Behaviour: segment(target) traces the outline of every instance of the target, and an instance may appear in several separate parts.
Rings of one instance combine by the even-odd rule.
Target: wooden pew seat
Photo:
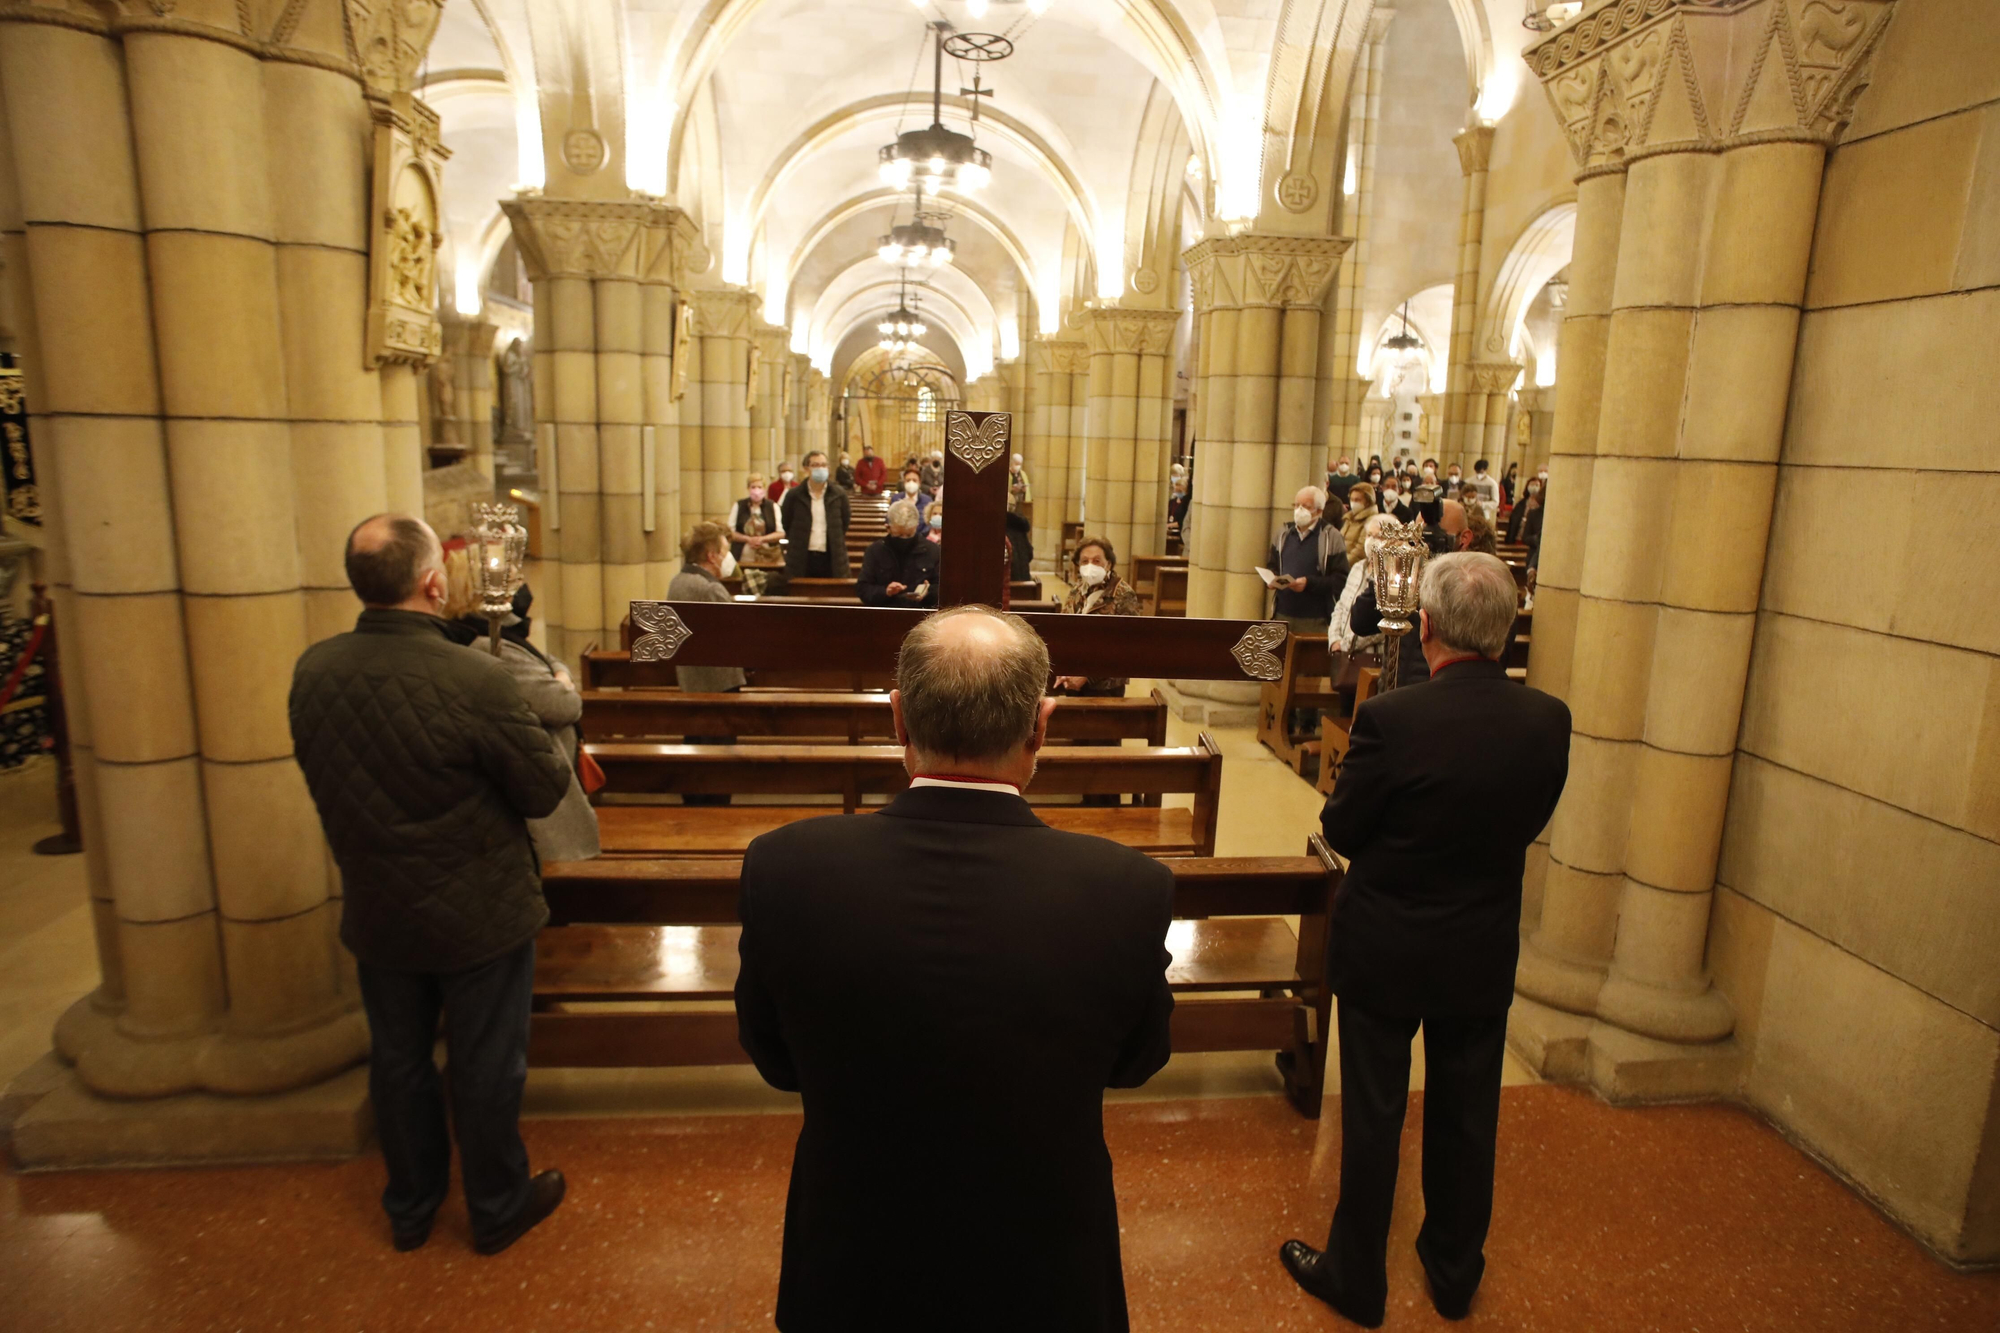
[[[600,843],[606,856],[741,856],[752,839],[796,821],[843,813],[839,805],[695,805],[605,805],[598,808]],[[1103,837],[1155,856],[1197,856],[1212,848],[1197,829],[1194,810],[1181,807],[1149,806],[1099,807],[1069,806],[1036,806],[1035,815],[1054,828]],[[857,813],[873,813],[880,807],[861,807]]]
[[[888,692],[777,692],[748,690],[723,694],[652,691],[586,691],[583,696],[582,734],[585,741],[696,736],[844,738],[850,744],[894,739],[894,727]],[[1158,689],[1148,698],[1062,696],[1052,715],[1047,739],[1055,745],[1081,740],[1138,739],[1156,746],[1166,744],[1167,707]]]

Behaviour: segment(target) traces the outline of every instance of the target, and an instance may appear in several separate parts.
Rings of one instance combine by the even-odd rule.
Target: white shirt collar
[[[910,785],[911,789],[929,787],[990,792],[1020,796],[1019,789],[1009,783],[996,781],[974,780],[920,776],[912,778]]]

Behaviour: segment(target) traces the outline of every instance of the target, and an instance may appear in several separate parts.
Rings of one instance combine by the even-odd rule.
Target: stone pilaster
[[[673,403],[676,297],[700,249],[696,229],[678,209],[648,201],[595,201],[522,197],[503,203],[536,291],[536,404],[543,511],[544,566],[557,572],[555,603],[544,616],[552,652],[572,658],[590,644],[613,641],[629,601],[656,594],[674,563],[681,506],[686,502],[684,406]]]
[[[1826,150],[1844,123],[1891,4],[1865,0],[1847,6],[1855,22],[1836,31],[1806,22],[1789,0],[1749,0],[1728,6],[1664,0],[1644,6],[1608,7],[1527,51],[1583,167],[1542,571],[1563,628],[1545,645],[1538,603],[1536,657],[1574,637],[1566,669],[1531,668],[1531,679],[1558,676],[1575,715],[1570,787],[1552,826],[1540,916],[1519,970],[1518,1041],[1548,1071],[1590,1074],[1613,1093],[1625,1065],[1670,1066],[1713,1073],[1735,1019],[1704,973],[1709,910],[1764,560],[1793,352]],[[1580,408],[1596,407],[1594,431],[1578,420]],[[1562,1011],[1594,1022],[1565,1028]],[[1728,367],[1758,366],[1753,382]]]
[[[1554,387],[1525,386],[1517,392],[1515,423],[1501,469],[1502,476],[1508,466],[1518,465],[1523,479],[1533,475],[1547,462],[1553,422],[1556,391]],[[1517,486],[1516,503],[1520,498],[1520,490]]]
[[[1357,472],[1365,470],[1365,456],[1376,447],[1364,442],[1363,407],[1371,382],[1359,361],[1369,337],[1363,300],[1372,245],[1372,217],[1388,30],[1396,12],[1392,5],[1379,0],[1370,16],[1365,42],[1358,53],[1349,111],[1348,153],[1354,156],[1355,189],[1343,211],[1345,228],[1354,239],[1340,267],[1332,353],[1332,407],[1327,444],[1328,462],[1343,456],[1355,459]]]
[[[450,443],[466,449],[463,459],[489,478],[495,477],[493,410],[495,399],[494,347],[499,330],[496,324],[476,316],[468,318],[446,318],[443,327],[443,349],[441,362],[450,364]],[[436,387],[437,367],[433,367],[433,440],[444,439],[441,394]]]
[[[1479,454],[1485,432],[1485,401],[1475,382],[1474,353],[1489,160],[1495,131],[1492,126],[1474,125],[1464,129],[1452,140],[1457,147],[1464,180],[1447,377],[1443,438],[1433,438],[1429,451],[1445,466],[1456,463],[1469,470],[1471,460]]]
[[[1497,480],[1503,466],[1510,415],[1510,395],[1513,384],[1520,375],[1521,366],[1506,362],[1477,362],[1472,365],[1469,380],[1468,423],[1475,420],[1481,425],[1476,436],[1468,429],[1469,451],[1462,464],[1465,475],[1471,476],[1472,462],[1485,457]]]
[[[791,359],[788,330],[756,320],[751,340],[755,369],[745,385],[750,406],[750,448],[747,469],[761,472],[768,478],[775,473],[776,464],[785,454],[788,443],[785,406],[786,381]]]
[[[1164,515],[1172,409],[1173,342],[1179,311],[1102,306],[1084,311],[1082,321],[1089,350],[1086,415],[1089,444],[1085,483],[1085,506],[1091,531],[1110,540],[1124,561],[1138,554],[1160,554],[1164,545]]]
[[[683,402],[682,463],[683,523],[725,520],[751,466],[750,378],[758,297],[752,291],[737,289],[701,290],[687,293],[694,313],[687,398]]]
[[[1265,590],[1253,571],[1268,553],[1269,540],[1299,487],[1323,480],[1321,451],[1312,435],[1319,362],[1322,304],[1349,240],[1343,237],[1295,237],[1247,233],[1204,240],[1186,252],[1194,284],[1196,318],[1201,321],[1197,394],[1203,417],[1191,509],[1190,615],[1254,619],[1264,614]]]
[[[1056,561],[1060,558],[1062,524],[1077,519],[1083,497],[1082,471],[1087,427],[1089,352],[1087,343],[1074,339],[1037,337],[1031,341],[1027,360],[1032,374],[1031,429],[1023,451],[1025,464],[1034,487],[1035,501],[1032,541],[1037,551]]]

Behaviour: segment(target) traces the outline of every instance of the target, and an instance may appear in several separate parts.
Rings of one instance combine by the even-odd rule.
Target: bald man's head
[[[365,606],[380,608],[404,607],[422,597],[428,603],[443,603],[444,575],[441,542],[426,522],[406,515],[378,514],[363,521],[350,533],[345,554],[345,567],[351,586]],[[436,598],[425,596],[434,577]]]
[[[941,611],[925,619],[906,636],[898,656],[897,677],[901,713],[911,747],[926,757],[942,760],[992,761],[1027,751],[1034,736],[1049,672],[1048,648],[1022,619],[980,606],[964,606]]]
[[[1455,538],[1466,531],[1468,525],[1466,511],[1462,503],[1456,500],[1443,500],[1439,527],[1447,534]]]

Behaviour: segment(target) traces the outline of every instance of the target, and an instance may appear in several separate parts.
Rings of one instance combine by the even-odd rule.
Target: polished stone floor
[[[0,1177],[0,1330],[585,1330],[768,1329],[797,1101],[741,1069],[533,1071],[525,1130],[537,1163],[566,1169],[572,1199],[549,1225],[497,1260],[475,1258],[455,1199],[427,1250],[407,1257],[389,1250],[376,1205],[380,1163]],[[1469,1327],[1530,1330],[2000,1330],[2000,1275],[1954,1275],[1754,1117],[1726,1106],[1613,1110],[1579,1091],[1543,1086],[1509,1057],[1489,1280]],[[1144,1089],[1108,1096],[1107,1133],[1116,1165],[1134,1329],[1221,1332],[1345,1327],[1295,1292],[1274,1257],[1285,1236],[1323,1237],[1331,1209],[1337,1125],[1300,1120],[1283,1100],[1268,1055],[1219,1053],[1178,1057]],[[95,982],[81,858],[33,858],[27,847],[54,827],[48,772],[0,774],[0,1086],[45,1052],[53,1018]],[[1221,855],[1297,854],[1314,823],[1320,799],[1242,729],[1210,729],[1227,757],[1217,845]],[[1391,1264],[1390,1328],[1444,1327],[1427,1304],[1411,1244],[1420,1215],[1417,1136],[1408,1136]],[[1170,740],[1187,744],[1196,729],[1175,721]],[[1418,1042],[1412,1086],[1424,1082]]]
[[[770,1327],[786,1177],[798,1120],[787,1114],[531,1120],[525,1131],[537,1164],[562,1166],[572,1181],[570,1201],[539,1230],[494,1260],[471,1254],[461,1205],[449,1203],[429,1247],[412,1255],[393,1253],[375,1204],[380,1163],[58,1175],[0,1178],[0,1326],[26,1333],[209,1330],[746,1330]],[[1723,1106],[1615,1110],[1576,1090],[1538,1085],[1505,1092],[1489,1275],[1467,1328],[1592,1333],[1602,1330],[1989,1333],[2000,1326],[2000,1274],[1954,1275],[1751,1116]],[[1106,1116],[1118,1187],[1132,1327],[1142,1333],[1256,1333],[1348,1327],[1295,1291],[1274,1257],[1282,1238],[1323,1233],[1332,1203],[1329,1185],[1312,1175],[1315,1129],[1273,1095],[1112,1105]],[[1446,1328],[1429,1307],[1411,1245],[1420,1219],[1418,1137],[1411,1124],[1391,1249],[1390,1329]]]

